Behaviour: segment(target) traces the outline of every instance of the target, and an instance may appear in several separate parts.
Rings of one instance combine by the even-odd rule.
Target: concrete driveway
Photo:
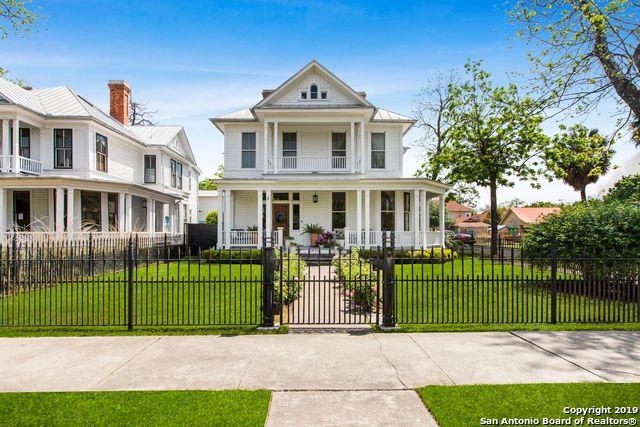
[[[412,388],[430,384],[485,384],[551,382],[640,382],[640,332],[500,332],[496,333],[355,334],[343,333],[293,333],[286,335],[222,336],[161,336],[38,338],[0,338],[0,391],[141,390],[188,389],[268,389],[274,391],[267,425],[436,425]]]

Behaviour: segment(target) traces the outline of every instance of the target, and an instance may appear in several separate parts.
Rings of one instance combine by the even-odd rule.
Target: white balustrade
[[[19,156],[19,165],[20,171],[29,174],[41,175],[42,171],[42,163],[39,161],[30,158]]]
[[[350,172],[350,157],[340,156],[286,156],[276,158],[277,171],[280,173],[303,172]],[[273,171],[273,163],[270,158],[268,162],[268,167]],[[356,163],[359,164],[359,159],[356,157]]]

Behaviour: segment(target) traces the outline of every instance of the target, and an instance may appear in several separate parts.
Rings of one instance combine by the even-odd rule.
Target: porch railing
[[[181,234],[138,232],[127,232],[123,233],[117,232],[80,231],[71,233],[65,232],[60,233],[56,232],[29,232],[14,231],[1,233],[1,240],[8,243],[15,242],[20,245],[31,244],[44,244],[62,241],[72,243],[80,243],[87,242],[91,239],[93,243],[108,242],[115,240],[133,238],[137,240],[140,247],[147,247],[166,244],[170,245],[183,244],[185,235]]]
[[[42,162],[37,160],[21,156],[18,156],[18,171],[22,173],[34,175],[40,175],[42,172]],[[0,171],[5,172],[13,172],[13,156],[7,155],[0,155]]]
[[[262,245],[261,238],[258,231],[242,230],[232,230],[229,232],[222,232],[222,237],[220,241],[221,245],[227,247],[257,247]],[[274,247],[281,247],[283,244],[283,229],[279,228],[273,231],[272,238]]]
[[[275,161],[277,172],[287,173],[288,172],[347,172],[351,170],[351,157],[343,156],[293,156],[289,157],[276,157]],[[355,157],[355,168],[359,169],[359,157]],[[269,158],[269,168],[274,171],[273,164],[273,160]]]
[[[421,231],[417,233],[410,231],[394,231],[394,238],[395,246],[399,248],[404,247],[408,248],[413,247],[415,248],[424,246],[429,247],[442,245],[442,237],[440,231]],[[345,242],[348,246],[382,246],[382,241],[383,231],[360,231],[360,242],[358,242],[358,231],[346,230],[345,232],[348,237]],[[386,236],[391,237],[388,231]]]

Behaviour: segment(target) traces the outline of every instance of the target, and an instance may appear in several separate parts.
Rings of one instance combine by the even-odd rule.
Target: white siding
[[[340,105],[353,105],[357,103],[355,97],[330,82],[316,73],[309,73],[305,76],[297,81],[294,86],[289,89],[270,101],[270,105],[277,106],[323,105],[337,106]],[[318,84],[318,100],[311,100],[309,91],[312,83]],[[307,100],[300,99],[300,91],[307,91]],[[328,92],[327,100],[320,99],[322,90]]]
[[[31,213],[32,231],[45,230],[49,229],[48,195],[49,193],[47,189],[35,189],[31,191]]]

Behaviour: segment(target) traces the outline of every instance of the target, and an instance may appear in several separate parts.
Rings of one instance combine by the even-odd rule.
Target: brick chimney
[[[110,114],[111,116],[125,125],[129,125],[128,115],[129,101],[129,97],[131,90],[130,86],[123,80],[110,80],[108,84],[110,92]]]

